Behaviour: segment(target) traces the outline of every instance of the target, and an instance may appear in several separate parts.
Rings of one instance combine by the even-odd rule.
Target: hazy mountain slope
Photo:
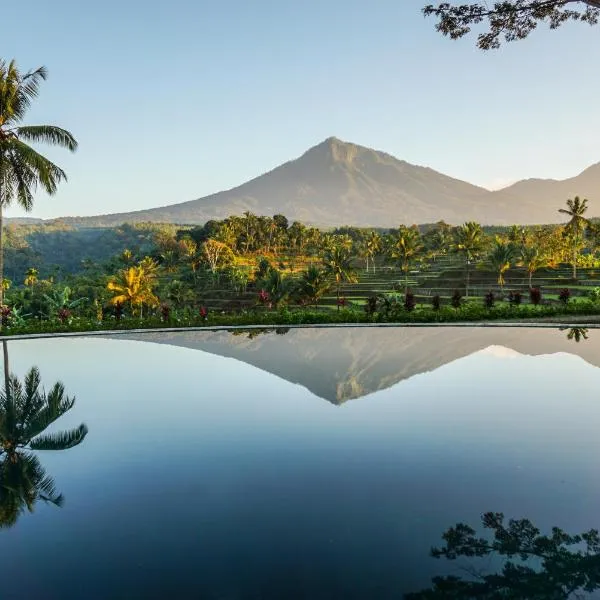
[[[595,190],[600,189],[600,165],[593,166],[577,177],[563,182],[528,180],[495,192],[446,176],[430,168],[413,165],[384,153],[333,138],[329,138],[300,156],[238,187],[196,200],[153,209],[94,217],[68,218],[64,221],[86,226],[110,225],[144,221],[186,223],[203,223],[210,219],[220,219],[247,211],[262,215],[285,214],[289,219],[322,226],[346,225],[390,227],[405,224],[434,222],[443,219],[454,225],[471,219],[486,224],[539,223],[560,221],[557,210],[568,196],[577,193],[594,197]]]
[[[511,197],[517,201],[527,202],[527,206],[534,206],[536,211],[540,214],[540,222],[556,222],[566,220],[556,212],[558,208],[563,208],[566,200],[577,195],[590,199],[590,216],[600,216],[600,211],[596,207],[600,207],[600,202],[594,204],[593,200],[600,201],[600,163],[597,163],[576,176],[565,180],[543,179],[529,179],[520,181],[502,190],[493,193],[500,201],[504,201],[507,197]]]
[[[434,370],[443,365],[491,346],[503,346],[524,354],[534,355],[561,352],[576,354],[595,366],[600,367],[600,331],[590,330],[589,340],[578,343],[567,339],[567,332],[554,329],[490,328],[466,328],[452,327],[430,328],[342,328],[290,329],[284,336],[272,332],[259,335],[253,339],[223,331],[129,334],[114,338],[168,344],[195,349],[237,359],[305,387],[318,396],[336,404],[390,387],[400,381],[421,373]]]

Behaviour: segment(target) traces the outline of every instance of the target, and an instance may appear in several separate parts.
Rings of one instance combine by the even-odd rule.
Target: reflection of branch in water
[[[416,600],[462,598],[495,599],[506,598],[526,600],[542,599],[565,600],[578,593],[591,592],[600,589],[600,539],[597,529],[578,535],[570,535],[558,528],[553,528],[551,535],[543,535],[528,519],[510,520],[505,525],[503,513],[485,513],[482,518],[483,527],[493,532],[493,540],[477,537],[475,530],[462,522],[450,528],[442,536],[446,546],[432,549],[432,557],[454,560],[460,557],[466,557],[479,559],[496,555],[503,557],[505,561],[500,572],[485,575],[473,569],[468,580],[454,576],[434,577],[432,588],[404,595],[409,600]]]
[[[567,336],[567,340],[573,340],[578,343],[583,339],[586,340],[588,339],[588,333],[589,329],[580,327],[569,328]],[[564,328],[560,330],[567,329]]]
[[[75,399],[67,396],[62,383],[56,383],[47,394],[40,388],[41,380],[38,368],[34,367],[26,374],[23,384],[14,374],[7,378],[4,389],[0,394],[0,485],[0,526],[8,527],[13,525],[25,508],[32,512],[35,502],[40,500],[60,506],[63,501],[62,495],[56,492],[53,480],[48,476],[37,458],[30,450],[65,450],[78,445],[84,440],[88,431],[85,424],[70,430],[48,434],[43,433],[49,426],[73,407]]]

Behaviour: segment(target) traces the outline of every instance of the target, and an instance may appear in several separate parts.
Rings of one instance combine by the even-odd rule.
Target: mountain
[[[557,208],[562,206],[567,198],[572,198],[577,195],[591,200],[600,199],[600,162],[589,167],[578,175],[564,180],[546,179],[529,179],[520,181],[492,194],[502,202],[507,197],[526,202],[530,205],[537,207],[540,213],[548,216],[542,222],[557,222],[557,217],[555,213]],[[592,214],[597,217],[600,212]]]
[[[442,219],[454,225],[471,219],[485,224],[540,223],[559,222],[557,208],[563,205],[566,198],[575,194],[588,194],[592,199],[600,187],[600,165],[592,167],[580,175],[564,182],[533,180],[518,183],[506,189],[494,192],[442,174],[428,167],[414,165],[387,154],[331,137],[300,156],[238,187],[188,202],[140,211],[99,216],[62,219],[75,225],[90,226],[110,226],[128,222],[173,222],[183,224],[201,224],[210,219],[220,219],[247,211],[262,215],[285,214],[289,219],[322,226],[346,225],[387,227],[405,224],[434,222]]]
[[[132,334],[119,335],[112,338],[173,345],[189,348],[239,360],[306,388],[316,395],[334,404],[340,404],[392,386],[401,381],[416,375],[434,370],[446,364],[483,350],[493,354],[507,356],[516,353],[530,355],[550,354],[564,352],[578,355],[592,365],[600,367],[600,331],[590,330],[588,339],[578,343],[567,339],[567,332],[556,329],[539,328],[453,327],[336,327],[332,328],[295,328],[283,330],[259,333],[256,337],[248,337],[249,332],[206,331]]]

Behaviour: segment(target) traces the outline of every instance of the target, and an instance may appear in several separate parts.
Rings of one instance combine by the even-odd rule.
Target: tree
[[[110,300],[113,305],[122,304],[129,304],[133,313],[136,306],[140,309],[140,319],[142,316],[142,308],[143,304],[155,307],[158,303],[158,298],[154,295],[153,290],[155,283],[155,276],[140,265],[121,270],[117,280],[110,281],[107,286],[108,290],[115,292],[115,296]]]
[[[306,271],[304,271],[296,286],[295,296],[301,301],[306,300],[315,306],[316,308],[321,297],[329,290],[330,284],[325,270],[321,269],[314,265],[310,265]]]
[[[218,268],[224,266],[233,262],[233,253],[230,247],[226,244],[213,239],[209,239],[202,244],[201,249],[212,273],[215,274]]]
[[[565,232],[571,237],[572,257],[573,279],[576,280],[577,276],[577,255],[582,239],[582,235],[585,228],[590,222],[583,216],[587,210],[587,199],[580,199],[578,195],[573,199],[567,199],[567,209],[559,209],[558,212],[566,215],[571,218],[565,227]]]
[[[537,245],[531,245],[522,247],[518,264],[521,266],[525,267],[528,274],[528,283],[530,290],[532,286],[532,276],[537,270],[547,265],[548,261],[546,257]]]
[[[553,527],[551,535],[543,535],[529,519],[511,520],[505,523],[503,513],[489,513],[482,515],[482,526],[493,533],[493,540],[476,536],[476,531],[465,523],[459,523],[442,534],[446,546],[431,549],[431,556],[452,561],[458,558],[486,559],[487,565],[491,556],[502,557],[500,573],[485,574],[474,568],[465,570],[472,576],[467,580],[456,576],[434,577],[432,588],[404,595],[407,600],[461,599],[465,598],[530,600],[535,599],[547,599],[566,600],[572,597],[581,597],[600,588],[600,538],[597,530],[591,530],[578,535],[570,535],[557,527]]]
[[[409,228],[401,227],[397,235],[392,240],[389,250],[390,257],[400,261],[400,265],[405,277],[405,294],[408,290],[408,274],[411,264],[415,261],[423,247],[421,236],[418,230],[414,228]]]
[[[371,231],[366,239],[364,243],[363,251],[363,255],[365,259],[366,263],[366,271],[369,272],[369,259],[373,267],[373,272],[375,272],[375,256],[381,252],[382,248],[382,240],[380,235],[375,231]]]
[[[481,227],[478,223],[472,222],[468,222],[457,228],[455,234],[455,240],[454,249],[456,252],[464,254],[465,258],[466,284],[466,290],[465,295],[467,298],[469,293],[470,273],[470,268],[471,264],[476,258],[483,247],[483,232]]]
[[[347,243],[346,239],[338,240],[332,237],[332,241],[326,247],[323,257],[323,265],[328,276],[335,281],[337,303],[338,311],[340,306],[340,295],[342,282],[356,282],[358,279],[355,271],[351,263],[351,249],[352,245]]]
[[[26,276],[24,280],[24,285],[28,286],[32,286],[36,284],[38,281],[38,277],[39,273],[37,269],[33,268],[29,268],[27,271]]]
[[[597,24],[600,16],[600,0],[497,0],[493,4],[482,1],[458,4],[454,2],[442,2],[437,5],[429,4],[422,9],[425,16],[433,16],[437,18],[436,30],[454,40],[461,38],[470,33],[473,26],[487,22],[487,30],[477,36],[477,46],[483,50],[496,49],[500,47],[502,38],[507,42],[524,39],[542,22],[547,24],[554,30],[567,21],[580,21],[593,25]]]
[[[515,250],[513,245],[498,238],[496,238],[494,245],[488,255],[487,260],[489,265],[498,276],[497,281],[502,290],[505,282],[504,274],[510,267],[515,255]]]
[[[14,200],[26,211],[32,210],[34,194],[39,185],[49,195],[56,193],[59,183],[66,180],[66,175],[63,170],[35,150],[27,142],[48,144],[65,148],[73,152],[77,147],[77,143],[72,134],[64,129],[50,125],[23,125],[22,123],[32,102],[38,95],[40,82],[47,78],[47,70],[42,67],[24,74],[20,72],[14,60],[8,63],[0,59],[0,262],[0,282],[3,278],[4,268],[2,246],[3,212]],[[0,285],[0,305],[3,304],[3,289]]]

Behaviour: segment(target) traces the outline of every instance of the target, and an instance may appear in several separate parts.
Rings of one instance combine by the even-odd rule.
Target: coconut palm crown
[[[34,194],[38,186],[51,195],[56,192],[59,183],[67,179],[64,171],[29,145],[29,143],[42,143],[65,148],[74,152],[77,147],[77,142],[71,133],[64,129],[51,125],[24,125],[23,121],[32,102],[38,97],[40,83],[48,76],[44,66],[24,74],[20,71],[14,60],[8,63],[0,58],[0,282],[3,276],[2,233],[2,211],[15,200],[25,211],[30,211],[33,206]],[[0,285],[0,305],[3,301],[3,291]]]

